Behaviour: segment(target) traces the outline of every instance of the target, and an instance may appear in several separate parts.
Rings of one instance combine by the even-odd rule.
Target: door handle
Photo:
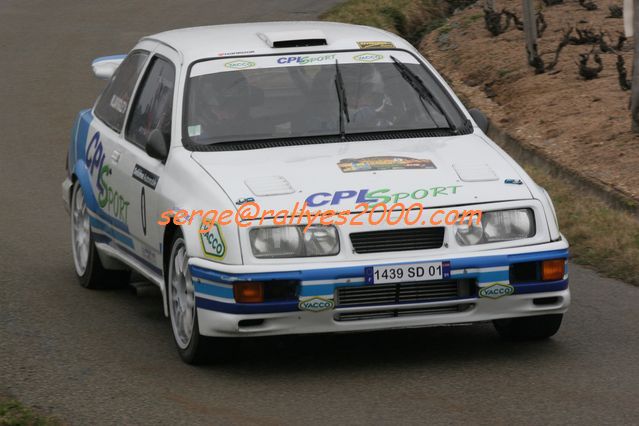
[[[111,159],[113,163],[118,163],[118,162],[120,158],[121,154],[119,151],[115,150],[112,152]]]

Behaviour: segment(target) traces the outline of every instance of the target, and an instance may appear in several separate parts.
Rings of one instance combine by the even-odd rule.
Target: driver
[[[197,107],[197,116],[201,123],[201,136],[206,137],[238,136],[245,127],[250,105],[250,87],[248,82],[241,72],[231,71],[204,76],[199,88],[201,95],[197,98],[203,101]]]
[[[362,65],[366,70],[364,74],[360,79],[356,92],[356,97],[353,101],[349,100],[353,105],[351,114],[353,123],[361,125],[365,127],[385,127],[392,124],[387,118],[386,113],[391,105],[391,101],[385,93],[383,79],[379,71],[372,65]]]

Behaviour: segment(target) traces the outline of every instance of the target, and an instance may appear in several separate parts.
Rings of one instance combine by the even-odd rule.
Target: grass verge
[[[613,208],[600,199],[593,196],[583,195],[581,190],[573,184],[552,176],[540,169],[522,164],[537,183],[545,187],[551,196],[556,209],[561,231],[568,239],[571,245],[571,256],[576,263],[587,265],[611,277],[620,279],[639,286],[639,223],[633,215]],[[416,45],[423,35],[440,27],[445,28],[446,18],[454,8],[461,7],[470,2],[457,0],[447,2],[439,0],[349,0],[332,9],[321,17],[326,20],[372,26],[382,28],[400,35]],[[481,14],[470,18],[476,20],[482,18]]]
[[[371,26],[384,29],[400,35],[415,45],[423,34],[443,24],[450,11],[448,3],[440,0],[351,0],[338,5],[320,17],[324,20]]]
[[[17,401],[12,399],[4,398],[0,397],[0,426],[58,426],[63,424],[58,420],[51,417],[41,415],[26,407]]]
[[[537,183],[545,188],[550,194],[556,209],[561,231],[567,238],[571,245],[571,254],[574,261],[592,267],[608,276],[620,279],[639,286],[639,222],[632,214],[612,208],[599,198],[589,195],[582,195],[583,191],[573,184],[547,174],[540,169],[524,165],[525,169]]]

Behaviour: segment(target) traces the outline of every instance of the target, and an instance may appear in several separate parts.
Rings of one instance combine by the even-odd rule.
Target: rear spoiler
[[[126,56],[124,53],[120,55],[116,55],[100,57],[93,60],[92,64],[92,68],[94,73],[97,78],[102,79],[110,79],[114,73]]]

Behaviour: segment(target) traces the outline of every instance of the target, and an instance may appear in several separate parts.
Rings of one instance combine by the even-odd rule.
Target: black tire
[[[502,338],[510,340],[541,340],[549,338],[558,332],[562,322],[563,314],[549,315],[503,319],[493,321],[494,327]]]
[[[130,270],[111,270],[104,268],[101,261],[95,245],[94,235],[89,226],[88,237],[88,256],[84,270],[78,266],[76,259],[76,254],[77,248],[74,241],[75,236],[74,231],[74,205],[78,202],[77,198],[82,193],[82,203],[84,203],[83,193],[79,183],[76,183],[72,189],[71,212],[71,237],[72,251],[74,259],[75,272],[81,286],[88,289],[105,289],[120,288],[129,284],[130,274]]]
[[[190,337],[187,342],[184,337],[179,335],[178,324],[181,322],[176,319],[179,315],[175,313],[180,303],[174,298],[178,291],[174,291],[171,281],[174,275],[175,264],[175,260],[181,247],[184,247],[184,253],[186,253],[183,234],[180,230],[176,230],[170,245],[170,251],[165,268],[165,281],[167,298],[169,305],[169,318],[175,344],[179,355],[185,363],[195,365],[211,362],[218,362],[228,360],[230,356],[232,346],[228,339],[214,338],[201,335],[199,331],[199,323],[197,313],[197,308],[193,306],[193,327],[191,331]],[[191,287],[190,272],[186,277]]]

